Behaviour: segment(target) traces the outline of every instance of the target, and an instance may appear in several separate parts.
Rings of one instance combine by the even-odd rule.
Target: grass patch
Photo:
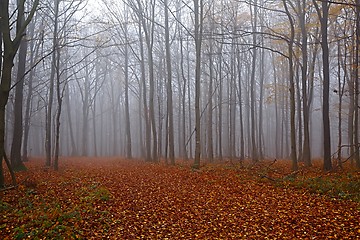
[[[103,201],[107,201],[110,199],[111,195],[110,191],[106,188],[104,187],[91,185],[90,187],[85,187],[80,191],[83,192],[79,195],[82,195],[81,199],[82,201],[90,203],[90,202]]]
[[[284,179],[281,185],[283,186],[285,185],[294,187],[300,189],[305,189],[311,193],[326,195],[335,198],[352,200],[360,203],[360,177],[355,177],[351,174],[346,174],[348,175],[323,176],[303,178],[294,178]]]

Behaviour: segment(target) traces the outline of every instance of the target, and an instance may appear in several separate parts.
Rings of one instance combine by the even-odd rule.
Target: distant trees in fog
[[[359,14],[359,0],[341,2],[306,0],[267,2],[262,0],[228,1],[191,0],[187,1],[170,0],[158,1],[133,0],[92,2],[55,0],[41,2],[34,12],[37,1],[30,1],[21,8],[16,1],[3,1],[1,7],[1,105],[5,122],[5,104],[6,108],[6,128],[1,153],[8,151],[14,167],[30,156],[46,156],[46,164],[58,167],[58,156],[118,156],[141,158],[151,161],[168,160],[173,165],[175,158],[195,158],[194,167],[200,167],[200,159],[211,161],[224,158],[239,159],[250,158],[256,161],[266,158],[292,158],[294,170],[300,160],[310,167],[313,157],[324,157],[324,169],[331,170],[331,157],[339,159],[350,156],[360,168],[358,137],[359,115],[358,111]]]

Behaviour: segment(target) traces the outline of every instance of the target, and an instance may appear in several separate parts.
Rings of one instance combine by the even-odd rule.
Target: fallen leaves
[[[116,239],[276,239],[329,238],[354,239],[360,236],[359,220],[360,216],[359,205],[351,201],[334,199],[288,187],[278,187],[268,181],[259,181],[252,172],[215,166],[206,167],[200,172],[194,172],[188,167],[171,167],[160,164],[149,164],[138,161],[129,161],[114,159],[105,160],[72,159],[63,161],[62,172],[43,171],[39,166],[41,162],[30,163],[28,172],[21,173],[20,178],[25,179],[30,177],[35,184],[25,185],[15,190],[1,193],[0,208],[0,238],[5,239],[37,238],[92,239],[107,238]]]

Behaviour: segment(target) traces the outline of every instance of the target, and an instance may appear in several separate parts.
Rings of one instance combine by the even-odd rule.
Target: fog
[[[322,158],[324,153],[323,103],[324,79],[321,40],[321,26],[315,6],[309,0],[304,7],[300,1],[287,1],[272,3],[263,0],[255,1],[140,1],[129,0],[119,1],[42,1],[27,29],[27,54],[15,56],[12,78],[13,89],[10,94],[6,110],[6,151],[10,153],[14,138],[22,137],[22,155],[45,157],[48,150],[55,157],[57,128],[59,122],[59,156],[117,156],[157,161],[170,157],[172,143],[174,147],[175,158],[183,159],[194,158],[196,130],[200,133],[201,159],[240,159],[257,157],[291,159],[291,86],[289,61],[291,57],[294,81],[296,150],[298,162],[303,160],[304,132],[304,99],[306,98],[309,115],[310,152],[312,158]],[[329,99],[331,154],[336,154],[339,146],[357,144],[357,128],[355,120],[358,106],[354,82],[358,81],[355,45],[356,15],[355,8],[350,5],[331,5],[328,19],[329,63],[330,84]],[[26,74],[23,81],[22,102],[22,136],[14,135],[15,125],[15,91],[20,59],[26,57]],[[200,129],[196,129],[196,96],[200,97]],[[349,157],[351,147],[342,147],[342,157]],[[200,92],[196,87],[196,70],[200,71]],[[294,39],[291,38],[291,26],[294,26]],[[197,43],[202,43],[198,56]],[[303,76],[307,85],[303,91]],[[200,8],[195,10],[194,3],[198,3]],[[291,54],[288,47],[293,42]],[[302,20],[306,26],[301,30]],[[291,5],[291,9],[286,10],[285,6]],[[200,60],[200,68],[195,64]],[[196,14],[200,17],[197,23]],[[289,14],[293,22],[289,22]]]

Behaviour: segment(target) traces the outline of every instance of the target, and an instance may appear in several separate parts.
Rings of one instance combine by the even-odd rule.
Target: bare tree
[[[196,56],[195,65],[195,156],[193,168],[198,169],[200,168],[201,142],[201,120],[200,102],[201,84],[201,65],[202,37],[203,31],[202,33],[203,27],[203,10],[204,8],[202,0],[194,0],[194,30],[195,52]]]
[[[322,72],[323,76],[323,100],[322,104],[323,124],[323,129],[324,147],[323,145],[324,153],[324,167],[323,165],[325,171],[329,171],[332,169],[331,154],[331,134],[330,127],[329,104],[329,99],[330,77],[329,55],[328,36],[328,22],[330,3],[326,1],[322,1],[320,8],[318,1],[312,0],[315,7],[320,21],[321,29],[321,36],[322,58],[322,64],[323,68]]]
[[[9,4],[9,0],[4,0],[0,2],[0,30],[2,38],[2,44],[0,48],[2,49],[2,58],[0,92],[0,163],[1,163],[5,155],[5,118],[6,108],[11,88],[13,61],[16,55],[24,35],[23,34],[26,28],[35,14],[39,1],[35,0],[32,4],[27,16],[25,10],[25,1],[18,1],[16,9],[17,13],[10,13],[11,10]],[[11,17],[13,14],[17,14],[16,21],[16,33],[12,36],[13,29]],[[4,177],[2,165],[0,164],[0,187],[4,187]],[[26,16],[24,19],[23,16]]]
[[[288,50],[289,74],[289,78],[290,100],[290,124],[291,128],[290,132],[291,146],[291,150],[292,168],[294,171],[298,169],[297,160],[296,141],[295,114],[296,108],[295,91],[294,74],[293,53],[293,49],[295,37],[295,30],[293,18],[288,8],[288,4],[286,0],[283,0],[283,3],[285,11],[289,21],[290,31],[290,36],[288,42]]]
[[[169,154],[170,162],[173,166],[175,164],[175,160],[174,139],[174,133],[173,100],[172,91],[173,93],[172,86],[172,75],[171,56],[170,45],[169,22],[169,12],[168,8],[169,8],[167,0],[164,0],[164,5],[165,19],[164,17],[165,25],[165,41],[166,53],[167,75],[167,107],[168,123],[167,127],[168,137]]]

